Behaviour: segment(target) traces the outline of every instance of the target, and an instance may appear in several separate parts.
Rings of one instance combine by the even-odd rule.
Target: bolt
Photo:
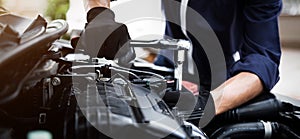
[[[54,77],[51,82],[53,86],[57,86],[61,84],[61,82],[60,78],[56,77]]]

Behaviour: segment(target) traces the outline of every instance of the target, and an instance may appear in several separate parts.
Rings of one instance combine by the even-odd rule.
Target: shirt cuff
[[[279,74],[278,65],[271,60],[264,56],[257,54],[252,54],[250,55],[249,55],[237,62],[233,65],[230,72],[231,76],[233,76],[241,72],[250,72],[257,75],[259,77],[263,84],[265,92],[266,91],[270,91],[275,85],[278,82],[279,78]]]

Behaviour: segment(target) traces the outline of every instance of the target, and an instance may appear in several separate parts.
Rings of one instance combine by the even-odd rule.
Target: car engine
[[[176,108],[171,109],[163,100],[163,95],[166,91],[175,92],[178,90],[178,79],[174,77],[174,70],[170,69],[164,69],[161,75],[145,70],[140,70],[138,66],[134,68],[128,68],[120,66],[113,60],[107,60],[104,58],[94,58],[79,52],[75,52],[69,41],[59,39],[67,30],[67,25],[65,21],[61,20],[56,20],[48,23],[40,16],[36,19],[32,20],[14,15],[9,14],[1,16],[0,21],[4,25],[2,28],[1,39],[0,72],[1,83],[0,88],[0,138],[31,138],[35,137],[42,138],[68,139],[97,138],[197,138],[206,138],[206,135],[198,128],[184,120]],[[178,40],[162,40],[173,48],[180,50],[177,44]],[[131,42],[137,46],[144,45],[141,42]]]

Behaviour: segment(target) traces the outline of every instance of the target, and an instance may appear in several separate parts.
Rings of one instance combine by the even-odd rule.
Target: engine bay
[[[197,107],[198,96],[193,95],[182,87],[182,80],[183,64],[186,52],[190,46],[189,42],[184,40],[166,39],[147,41],[138,41],[132,40],[130,43],[131,47],[149,47],[157,49],[166,49],[174,52],[174,68],[169,68],[152,64],[137,58],[127,66],[119,65],[117,60],[108,60],[104,58],[91,57],[82,50],[76,50],[71,45],[70,41],[59,39],[67,32],[68,26],[64,20],[56,20],[48,23],[40,16],[33,20],[10,14],[1,15],[0,59],[0,138],[7,139],[51,138],[58,139],[107,138],[151,138],[184,139],[189,138],[204,139],[209,137],[192,121],[199,121],[205,113],[204,109]],[[232,127],[220,124],[208,131],[211,138],[222,138],[232,131],[240,131],[244,134],[237,133],[238,137],[257,135],[257,137],[266,136],[275,137],[297,137],[299,124],[294,125],[293,122],[299,123],[299,114],[300,108],[274,99],[270,99],[266,101],[260,101],[229,112],[214,119],[232,123]],[[262,114],[255,114],[258,110]],[[239,130],[246,126],[246,130]],[[257,133],[251,135],[249,131]],[[273,131],[269,136],[269,130]],[[276,118],[272,117],[275,113]],[[264,120],[271,122],[262,122]]]

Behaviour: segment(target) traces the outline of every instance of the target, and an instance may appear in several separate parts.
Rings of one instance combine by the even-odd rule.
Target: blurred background
[[[294,98],[300,100],[300,24],[300,0],[283,0],[284,5],[280,19],[280,31],[282,46],[282,56],[280,68],[280,75],[281,79],[272,91],[274,93],[280,96],[282,95]],[[82,0],[10,0],[0,0],[0,5],[15,14],[25,16],[30,18],[34,18],[38,15],[41,15],[48,20],[59,19],[66,19],[70,25],[70,30],[82,29],[84,27],[85,19],[85,14],[82,2]],[[123,17],[124,13],[118,13],[118,10],[124,8],[121,3],[130,2],[135,3],[135,9],[139,3],[141,10],[147,13],[139,13],[149,15],[150,18],[139,19],[132,21],[126,21],[126,25],[128,26],[130,34],[133,39],[150,39],[161,38],[164,30],[163,17],[160,12],[161,11],[160,0],[119,0],[111,4],[112,9],[116,12],[117,21],[124,21]],[[138,55],[146,57],[150,52],[142,50],[138,50]],[[146,8],[151,9],[147,12]]]

